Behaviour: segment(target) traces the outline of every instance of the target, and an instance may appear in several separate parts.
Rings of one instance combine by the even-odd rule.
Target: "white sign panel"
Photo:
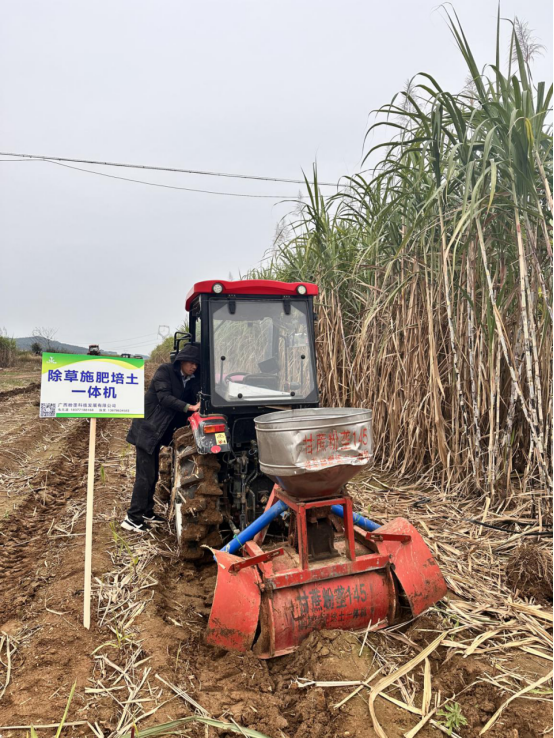
[[[40,417],[115,417],[138,418],[144,417],[144,360],[114,356],[102,356],[49,353],[43,352],[42,357],[42,374],[40,404]]]

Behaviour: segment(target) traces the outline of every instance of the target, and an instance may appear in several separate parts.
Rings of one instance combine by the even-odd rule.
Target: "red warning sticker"
[[[214,453],[218,453],[221,451],[221,447],[219,445],[215,445],[211,447],[211,452]]]

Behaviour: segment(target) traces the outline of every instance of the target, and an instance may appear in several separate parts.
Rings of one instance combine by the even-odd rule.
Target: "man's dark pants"
[[[129,519],[138,524],[143,523],[143,516],[152,516],[154,507],[154,496],[159,467],[159,451],[161,446],[170,444],[175,429],[171,426],[165,433],[151,455],[139,447],[136,447],[136,474],[130,506],[127,512]]]

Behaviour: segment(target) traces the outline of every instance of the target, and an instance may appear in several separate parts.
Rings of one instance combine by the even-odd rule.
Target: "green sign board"
[[[40,404],[40,418],[79,417],[111,417],[140,418],[144,417],[144,360],[114,356],[102,356],[49,353],[43,352],[42,357],[42,374]]]

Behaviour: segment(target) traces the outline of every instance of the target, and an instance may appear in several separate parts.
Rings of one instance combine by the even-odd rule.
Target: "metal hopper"
[[[297,500],[331,497],[337,492],[373,458],[373,443],[371,427],[372,410],[348,408],[316,408],[284,411],[261,416],[255,419],[261,470],[275,481],[281,489]]]
[[[416,616],[446,594],[446,584],[429,549],[418,532],[406,519],[397,518],[382,526],[353,513],[351,499],[343,488],[346,483],[372,459],[371,410],[346,408],[319,408],[279,412],[255,418],[261,469],[276,481],[264,515],[243,531],[221,551],[214,553],[218,566],[218,577],[207,637],[208,642],[232,650],[244,651],[252,648],[261,659],[291,653],[313,629],[360,629],[370,625],[377,629]],[[288,510],[288,541],[278,548],[270,549],[263,544],[269,522]]]

